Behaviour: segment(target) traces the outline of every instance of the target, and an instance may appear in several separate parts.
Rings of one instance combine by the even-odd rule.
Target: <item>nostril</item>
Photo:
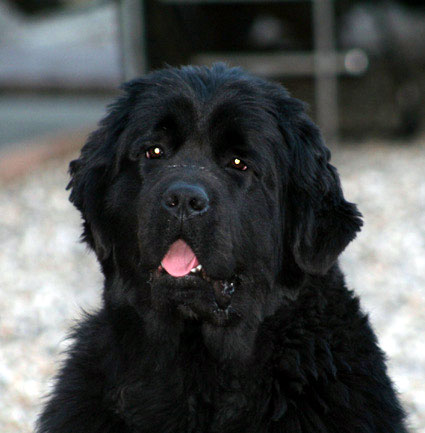
[[[175,195],[169,195],[169,196],[165,198],[165,202],[166,206],[170,207],[171,208],[178,206],[179,202],[179,200],[177,196]]]
[[[206,199],[198,197],[193,197],[189,202],[190,207],[194,210],[199,212],[205,209],[207,202],[206,204]]]

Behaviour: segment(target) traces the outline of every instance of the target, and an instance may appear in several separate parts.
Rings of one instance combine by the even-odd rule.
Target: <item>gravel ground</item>
[[[68,345],[65,335],[82,308],[90,310],[98,304],[102,279],[94,258],[78,241],[80,230],[79,216],[69,203],[64,188],[67,182],[66,161],[51,162],[13,185],[0,187],[0,398],[0,431],[4,433],[26,433],[32,431],[34,420],[40,408],[41,397],[47,392],[51,378],[58,366],[61,351]],[[349,283],[362,298],[363,308],[369,312],[383,348],[388,353],[390,372],[409,413],[412,432],[425,433],[425,242],[425,148],[423,139],[409,144],[374,142],[357,145],[345,145],[334,151],[334,163],[339,167],[347,198],[358,203],[366,222],[364,230],[343,255],[342,262]]]

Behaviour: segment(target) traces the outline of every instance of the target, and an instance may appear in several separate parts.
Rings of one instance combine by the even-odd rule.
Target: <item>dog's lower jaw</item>
[[[222,363],[233,362],[238,365],[248,365],[253,362],[258,332],[265,318],[274,314],[280,306],[289,302],[284,296],[269,295],[265,297],[264,302],[259,303],[247,293],[235,295],[235,312],[238,316],[233,319],[229,319],[229,313],[217,309],[211,311],[208,320],[202,320],[197,313],[187,306],[180,304],[173,313],[168,309],[157,310],[146,308],[141,314],[145,334],[153,347],[161,346],[170,353],[176,353],[182,350],[182,338],[191,338],[195,336],[200,350],[206,350],[212,360]],[[240,296],[249,301],[243,309],[239,303]],[[233,309],[232,303],[228,309]]]
[[[199,340],[214,360],[222,362],[229,361],[238,361],[244,364],[249,364],[254,352],[258,330],[265,318],[274,314],[280,306],[291,301],[284,296],[285,290],[276,290],[262,276],[250,277],[242,277],[228,298],[222,309],[218,304],[214,290],[205,290],[202,298],[195,297],[191,299],[189,292],[187,302],[183,301],[184,291],[180,298],[169,301],[170,290],[150,280],[125,282],[118,274],[113,279],[105,281],[105,302],[115,310],[127,306],[135,311],[134,327],[140,329],[150,343],[148,347],[162,347],[171,355],[180,350],[182,336],[191,328],[196,329],[199,334]]]
[[[196,303],[184,303],[177,306],[176,309],[178,314],[183,320],[196,321],[210,324],[215,327],[233,327],[240,319],[240,317],[236,310],[230,304],[223,308],[216,303],[213,303],[210,307],[206,309],[201,306],[196,305]]]

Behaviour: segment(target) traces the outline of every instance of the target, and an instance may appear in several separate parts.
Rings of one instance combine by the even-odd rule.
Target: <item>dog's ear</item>
[[[109,113],[100,123],[98,129],[91,134],[82,149],[79,158],[71,162],[69,168],[71,179],[67,187],[71,190],[70,200],[81,213],[83,218],[84,224],[83,240],[96,252],[100,262],[106,260],[110,255],[112,246],[109,235],[108,224],[102,216],[104,207],[104,199],[107,186],[111,179],[113,171],[116,149],[119,138],[127,124],[129,114],[132,104],[131,90],[134,83],[129,83],[123,87],[126,92],[109,107]]]
[[[287,180],[285,205],[289,211],[285,217],[286,221],[285,236],[289,239],[291,251],[295,262],[302,271],[311,274],[325,274],[351,240],[354,239],[362,224],[361,216],[355,204],[345,201],[337,171],[329,162],[330,158],[330,151],[325,145],[318,127],[313,123],[305,113],[303,104],[298,101],[288,97],[285,102],[293,105],[281,116],[280,125],[286,146],[289,171]]]
[[[71,179],[66,189],[71,189],[70,200],[81,213],[83,220],[83,234],[82,238],[95,252],[101,262],[109,257],[111,250],[111,245],[106,233],[102,230],[100,217],[103,204],[104,192],[110,164],[104,156],[102,156],[100,149],[104,143],[105,133],[101,129],[91,134],[88,140],[82,150],[79,158],[71,162],[69,168]]]

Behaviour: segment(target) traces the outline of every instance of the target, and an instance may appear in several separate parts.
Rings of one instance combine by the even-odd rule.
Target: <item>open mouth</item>
[[[158,275],[166,273],[175,278],[188,277],[194,276],[199,277],[205,280],[206,281],[211,282],[211,278],[207,275],[203,268],[200,264],[195,267],[191,268],[189,272],[181,275],[175,275],[171,274],[162,264],[157,268],[157,273]]]
[[[218,309],[226,309],[230,306],[231,299],[236,287],[237,278],[233,277],[228,280],[216,279],[209,276],[206,272],[191,248],[184,240],[178,238],[171,246],[154,273],[155,277],[170,276],[182,283],[189,281],[195,283],[190,285],[192,288],[197,286],[195,279],[200,279],[204,285],[207,282],[212,289]]]
[[[203,271],[202,266],[199,262],[195,254],[189,245],[181,239],[179,239],[173,243],[164,257],[161,262],[160,268],[164,270],[170,275],[174,277],[182,277],[190,274],[195,275],[202,275]]]

